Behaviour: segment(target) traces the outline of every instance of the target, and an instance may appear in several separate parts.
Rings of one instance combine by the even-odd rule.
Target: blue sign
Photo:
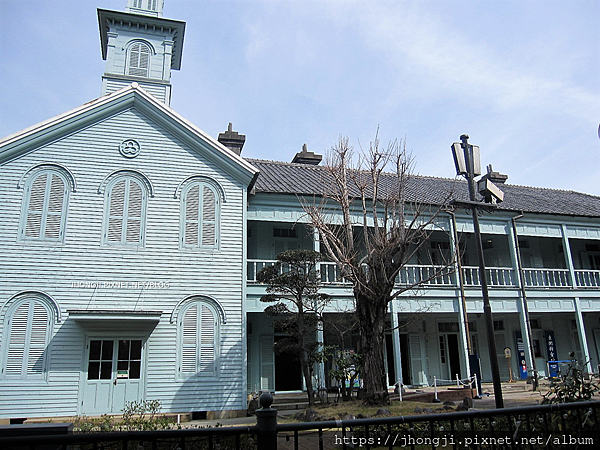
[[[520,331],[515,331],[515,337],[518,356],[518,363],[519,367],[520,379],[525,380],[527,379],[527,369],[525,353],[523,341]]]
[[[545,331],[544,334],[546,343],[547,351],[547,355],[549,374],[548,373],[549,378],[558,378],[559,365],[556,361],[558,360],[557,355],[556,341],[555,340],[553,331]]]

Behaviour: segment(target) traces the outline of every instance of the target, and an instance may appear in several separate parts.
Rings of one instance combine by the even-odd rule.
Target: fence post
[[[435,375],[434,378],[434,398],[433,403],[440,403],[440,401],[438,398],[437,381],[437,379]]]
[[[257,446],[258,450],[277,450],[277,410],[271,407],[273,401],[273,397],[270,393],[266,392],[260,395],[259,401],[261,408],[257,409],[255,413],[257,420]]]

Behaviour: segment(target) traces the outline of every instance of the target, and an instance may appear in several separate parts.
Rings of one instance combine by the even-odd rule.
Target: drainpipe
[[[533,373],[533,378],[532,382],[533,390],[537,390],[538,384],[538,375],[535,358],[530,321],[529,317],[524,273],[522,265],[519,241],[517,232],[516,221],[524,216],[523,211],[518,215],[511,218],[512,228],[515,244],[517,265],[522,304],[521,306],[524,317],[526,335],[525,337],[527,341],[530,355]]]

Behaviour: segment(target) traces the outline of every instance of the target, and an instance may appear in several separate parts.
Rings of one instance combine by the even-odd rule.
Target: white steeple
[[[127,0],[126,12],[98,9],[98,15],[103,59],[107,61],[103,77],[102,94],[108,94],[134,82],[138,84],[161,101],[169,106],[171,97],[170,71],[180,69],[185,26],[185,22],[162,18],[163,0]]]

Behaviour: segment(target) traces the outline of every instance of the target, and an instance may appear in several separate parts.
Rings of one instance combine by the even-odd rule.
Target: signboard
[[[527,369],[525,353],[523,339],[520,331],[515,331],[515,337],[518,356],[518,363],[519,369],[520,379],[525,380],[527,379]]]
[[[544,333],[547,350],[547,355],[549,374],[548,373],[549,378],[554,378],[558,377],[559,364],[554,361],[557,361],[557,352],[556,343],[553,331],[545,331]]]
[[[117,373],[117,379],[127,379],[129,378],[128,374],[128,370],[118,370]]]

